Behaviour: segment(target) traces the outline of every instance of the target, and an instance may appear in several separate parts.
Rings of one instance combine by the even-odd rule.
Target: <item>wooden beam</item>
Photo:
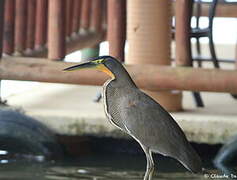
[[[225,3],[218,2],[218,4],[216,10],[215,17],[237,17],[237,13],[236,8],[237,10],[237,5],[236,1],[234,4],[233,2]],[[202,9],[201,16],[208,16],[209,12],[209,8],[210,4],[208,3],[203,3],[202,5]],[[177,2],[174,2],[173,5],[173,13],[175,10],[175,3]],[[194,14],[198,13],[195,11],[198,9],[194,8]]]
[[[237,17],[237,3],[218,3],[216,10],[215,17]],[[202,7],[202,11],[201,16],[208,16],[209,12],[209,6],[211,5],[207,4],[203,4]]]
[[[237,93],[237,70],[206,69],[202,68],[180,67],[176,67],[153,65],[143,64],[145,65],[129,65],[125,66],[137,85],[141,88],[154,91],[161,90],[175,89],[180,90],[205,91]],[[64,72],[61,70],[76,63],[69,63],[56,61],[56,62],[46,60],[48,59],[32,58],[8,57],[1,60],[0,65],[0,79],[15,80],[19,80],[36,81],[56,83],[82,84],[87,85],[102,85],[109,77],[103,73],[93,70],[84,70],[72,72]]]

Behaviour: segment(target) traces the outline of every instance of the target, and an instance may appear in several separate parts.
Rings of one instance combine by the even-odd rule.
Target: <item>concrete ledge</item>
[[[13,96],[7,98],[9,104],[16,107],[21,107],[25,112],[27,114],[34,117],[45,124],[57,133],[67,135],[83,135],[87,134],[99,136],[108,136],[120,138],[129,138],[129,137],[111,125],[105,117],[102,103],[95,103],[91,101],[101,89],[101,87],[83,86],[71,85],[55,84],[39,83],[33,90]],[[196,108],[194,104],[193,98],[190,92],[184,92],[184,103],[185,112],[175,113],[172,114],[184,131],[190,141],[201,143],[208,143],[210,144],[223,143],[236,134],[237,126],[237,113],[236,109],[237,101],[232,98],[229,94],[219,93],[202,93],[202,94],[206,108]]]

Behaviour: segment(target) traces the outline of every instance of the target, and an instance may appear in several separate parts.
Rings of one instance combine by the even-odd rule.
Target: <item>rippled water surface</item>
[[[145,172],[146,163],[144,156],[120,156],[116,155],[112,156],[100,155],[102,156],[87,156],[74,160],[67,160],[56,162],[43,162],[33,163],[29,161],[3,161],[0,165],[0,179],[13,180],[39,180],[43,179],[56,180],[77,180],[75,179],[85,180],[142,180]],[[166,158],[160,160],[156,158],[155,160],[157,166],[153,175],[153,180],[164,179],[183,179],[181,180],[190,179],[228,179],[223,176],[226,174],[219,172],[221,171],[206,169],[205,174],[193,174],[187,171],[178,163],[174,160]]]

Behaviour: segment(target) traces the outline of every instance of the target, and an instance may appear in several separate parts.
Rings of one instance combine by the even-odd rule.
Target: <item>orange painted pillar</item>
[[[127,38],[129,47],[128,56],[129,57],[125,59],[127,64],[153,64],[170,65],[171,63],[170,49],[171,41],[171,5],[172,1],[166,1],[148,0],[144,1],[138,0],[127,0]],[[181,102],[181,94],[176,91],[163,91],[155,92],[145,91],[150,95],[169,111],[178,111],[182,109]]]

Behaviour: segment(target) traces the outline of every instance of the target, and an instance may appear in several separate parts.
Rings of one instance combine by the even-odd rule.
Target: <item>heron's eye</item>
[[[104,61],[104,59],[97,59],[99,60],[95,60],[94,63],[99,64],[103,63]]]

